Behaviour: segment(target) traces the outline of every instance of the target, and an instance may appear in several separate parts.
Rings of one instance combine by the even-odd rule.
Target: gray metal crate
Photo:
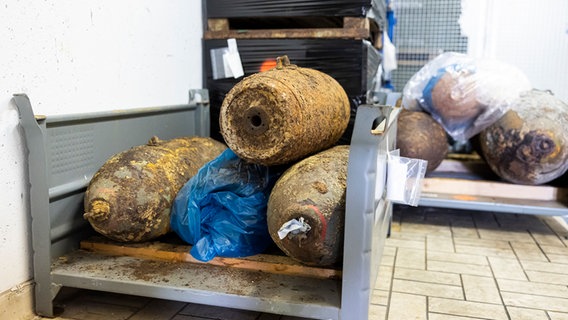
[[[111,256],[79,250],[79,242],[94,232],[82,217],[84,192],[93,174],[111,155],[136,145],[144,144],[154,134],[166,140],[177,136],[209,135],[209,108],[207,90],[191,91],[188,105],[59,116],[35,116],[27,95],[15,95],[13,99],[19,111],[28,153],[35,289],[35,308],[37,315],[54,316],[53,300],[63,286],[143,296],[319,319],[367,319],[371,294],[374,286],[392,211],[392,205],[384,199],[384,181],[386,166],[386,153],[394,147],[398,109],[386,106],[359,106],[351,148],[348,171],[345,238],[345,251],[341,279],[325,280],[246,271],[237,271],[204,264],[161,262],[123,256]],[[385,130],[376,130],[376,125],[382,126]]]

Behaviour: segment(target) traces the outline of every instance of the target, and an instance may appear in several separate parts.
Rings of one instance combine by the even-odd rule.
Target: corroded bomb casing
[[[532,90],[522,94],[511,106],[509,111],[499,120],[481,132],[479,136],[480,145],[483,156],[493,171],[503,179],[515,183],[533,185],[542,184],[553,180],[559,177],[568,170],[568,105],[550,93],[536,90]]]
[[[327,148],[337,142],[347,128],[350,117],[350,107],[347,95],[339,83],[328,75],[314,69],[298,67],[290,64],[289,59],[285,56],[277,58],[277,67],[265,72],[258,73],[245,78],[232,88],[224,99],[220,112],[220,129],[225,142],[239,157],[251,162],[269,166],[288,163]]]
[[[294,259],[308,265],[314,265],[325,266],[337,263],[342,256],[345,213],[347,166],[349,154],[349,146],[342,145],[331,148],[304,159],[290,167],[279,179],[272,190],[269,198],[267,210],[267,218],[269,233],[276,244],[285,254]],[[287,229],[293,229],[293,225],[301,225],[304,229],[297,229],[288,233],[281,239],[278,232]]]
[[[225,145],[210,138],[192,137],[163,140],[154,137],[145,145],[137,146],[112,156],[94,175],[86,191],[84,200],[85,218],[97,232],[113,240],[124,242],[139,242],[153,239],[170,231],[170,209],[178,191],[205,164],[219,155],[226,149]]]
[[[446,133],[443,127],[428,114],[424,112],[403,110],[400,114],[397,121],[397,130],[396,145],[400,150],[400,156],[411,158],[423,159],[428,161],[427,169],[427,173],[431,172],[441,164],[448,152],[448,141]]]

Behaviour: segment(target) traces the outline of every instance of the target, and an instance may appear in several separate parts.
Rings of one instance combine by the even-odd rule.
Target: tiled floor
[[[395,211],[391,236],[387,240],[371,305],[370,319],[397,319],[462,320],[469,319],[568,320],[568,228],[559,218],[427,208],[398,207]],[[299,318],[161,300],[87,291],[72,291],[59,299],[65,306],[64,312],[58,319],[103,320],[123,319],[134,320],[166,319],[179,320],[200,320],[209,319],[232,320],[290,320]]]

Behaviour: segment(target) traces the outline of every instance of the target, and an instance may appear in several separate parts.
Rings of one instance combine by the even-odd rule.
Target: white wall
[[[506,62],[516,66],[525,73],[535,88],[543,90],[549,90],[568,104],[568,1],[564,0],[462,0],[463,13],[462,18],[462,30],[469,38],[469,53],[477,57],[492,58]]]
[[[126,108],[187,103],[189,89],[202,87],[201,37],[202,33],[201,1],[197,0],[91,0],[48,0],[44,1],[22,0],[1,0],[0,5],[0,255],[3,261],[0,265],[0,292],[10,289],[32,278],[30,227],[26,201],[28,196],[24,155],[21,134],[18,127],[18,114],[10,102],[13,93],[25,93],[29,95],[36,114],[58,114]]]

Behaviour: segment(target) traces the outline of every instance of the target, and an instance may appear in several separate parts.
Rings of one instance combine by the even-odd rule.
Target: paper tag
[[[244,73],[241,60],[236,41],[236,39],[232,38],[227,40],[228,46],[228,54],[225,61],[227,61],[233,77],[236,78],[243,77]]]
[[[387,199],[395,203],[406,204],[413,206],[417,206],[420,199],[423,180],[424,179],[428,162],[425,160],[398,156],[400,150],[394,150],[388,153],[387,186]]]
[[[296,234],[301,233],[305,233],[311,230],[311,226],[305,222],[303,217],[300,217],[299,220],[295,219],[290,220],[284,223],[278,231],[278,235],[280,239],[284,239],[289,233]]]
[[[238,78],[243,76],[244,72],[240,55],[238,51],[237,44],[235,39],[228,39],[227,41],[228,47],[212,49],[210,50],[212,73],[212,78],[215,80],[227,78]]]

